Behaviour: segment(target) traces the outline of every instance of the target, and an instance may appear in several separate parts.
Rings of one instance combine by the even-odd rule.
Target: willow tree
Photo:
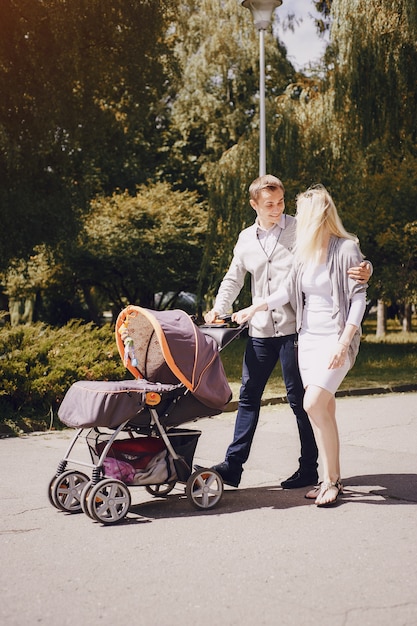
[[[334,70],[331,78],[334,91],[334,108],[340,140],[344,153],[344,162],[350,187],[342,191],[349,199],[342,199],[350,216],[360,226],[362,243],[374,261],[376,268],[374,284],[377,288],[377,296],[387,301],[400,299],[407,304],[415,296],[417,285],[410,280],[408,252],[396,244],[405,240],[415,217],[417,194],[415,175],[417,168],[417,122],[415,113],[417,109],[417,5],[415,0],[396,2],[389,0],[332,0],[332,15],[331,42],[333,52]]]
[[[236,145],[244,134],[258,127],[259,70],[259,49],[258,36],[251,19],[250,12],[239,7],[236,0],[224,0],[220,3],[209,0],[180,0],[174,30],[175,46],[181,77],[173,104],[171,121],[173,136],[171,155],[182,168],[183,185],[196,186],[202,181],[206,182],[207,164],[217,162],[225,151]],[[266,61],[267,67],[266,88],[270,101],[285,87],[293,70],[276,40],[268,33],[266,40]]]
[[[403,0],[397,3],[390,0],[333,0],[332,44],[337,59],[334,75],[336,98],[335,102],[337,110],[343,111],[350,128],[357,134],[360,145],[365,148],[376,142],[381,142],[400,151],[411,142],[414,146],[416,139],[417,71],[417,3],[413,0]]]
[[[181,81],[172,108],[172,141],[169,166],[173,184],[197,190],[209,198],[209,219],[207,245],[199,286],[203,294],[209,294],[216,290],[218,283],[228,264],[237,234],[254,213],[248,208],[247,191],[250,182],[257,175],[259,107],[259,39],[249,11],[239,7],[236,0],[217,2],[210,0],[181,0],[173,33],[181,76]],[[292,79],[294,70],[286,58],[284,49],[274,37],[271,30],[265,36],[266,81],[268,128],[275,116],[274,100]]]
[[[277,122],[274,141],[277,145],[292,146],[287,153],[287,159],[298,149],[304,165],[294,170],[302,186],[315,182],[325,183],[332,191],[347,228],[358,234],[364,253],[374,261],[375,273],[371,283],[370,295],[386,302],[397,301],[407,313],[410,301],[416,302],[417,285],[414,259],[409,250],[414,250],[417,156],[416,144],[417,126],[415,113],[417,106],[417,6],[414,0],[394,3],[387,0],[328,0],[314,3],[324,16],[318,24],[319,30],[327,29],[331,17],[330,45],[326,51],[322,73],[314,77],[299,76],[277,100]],[[379,311],[384,309],[379,301]]]

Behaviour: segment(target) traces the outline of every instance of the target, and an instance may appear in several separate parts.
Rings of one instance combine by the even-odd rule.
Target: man
[[[305,487],[316,483],[318,479],[317,464],[318,451],[309,419],[303,408],[304,391],[297,364],[297,337],[295,331],[295,313],[289,304],[282,308],[257,314],[249,323],[249,335],[244,357],[240,394],[233,441],[228,447],[224,461],[214,466],[226,484],[237,488],[240,482],[244,464],[248,458],[259,416],[262,395],[267,382],[279,360],[280,361],[289,403],[296,417],[301,446],[298,470],[280,485],[286,489]],[[295,240],[296,222],[295,218],[285,214],[284,185],[276,176],[266,175],[255,179],[249,187],[250,204],[257,214],[255,223],[241,232],[235,247],[232,262],[221,284],[212,310],[205,315],[205,321],[212,324],[217,317],[227,314],[241,290],[247,273],[251,274],[251,289],[253,302],[266,297],[278,289],[279,284],[286,278],[292,263]],[[359,267],[349,268],[349,275],[359,282],[366,282],[371,274],[370,264],[364,261]]]

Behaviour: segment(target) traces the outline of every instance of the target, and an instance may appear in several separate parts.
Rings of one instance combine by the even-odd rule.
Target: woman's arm
[[[232,314],[232,320],[239,324],[242,324],[248,321],[259,311],[265,311],[269,308],[265,300],[257,304],[254,304],[244,309],[238,311]]]
[[[278,289],[278,290],[268,296],[265,301],[267,305],[267,310],[275,309],[281,307],[286,304],[290,301],[289,289],[288,288],[289,282],[294,278],[291,274],[285,283],[282,283]]]
[[[255,303],[248,307],[237,312],[232,315],[232,320],[240,324],[250,320],[257,312],[269,310],[277,308],[289,302],[290,299],[287,288],[285,284],[281,284],[278,290],[265,299]]]
[[[334,369],[343,365],[348,354],[350,344],[354,336],[362,321],[366,305],[366,295],[365,290],[354,294],[351,301],[349,312],[345,327],[339,338],[334,351],[330,358],[329,365],[329,369]]]

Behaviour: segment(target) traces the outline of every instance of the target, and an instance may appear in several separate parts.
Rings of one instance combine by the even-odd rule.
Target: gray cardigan
[[[366,292],[367,284],[359,284],[348,276],[347,272],[349,268],[360,264],[363,260],[363,256],[358,245],[352,240],[332,236],[329,243],[326,265],[328,270],[332,285],[333,315],[337,322],[340,337],[344,329],[348,317],[352,296],[356,293]],[[301,285],[303,270],[303,264],[294,264],[287,283],[287,290],[290,296],[290,301],[296,312],[296,323],[297,333],[301,328],[304,305],[304,297]],[[352,367],[358,354],[361,334],[361,329],[359,326],[351,342],[348,353],[350,363]]]
[[[278,290],[280,284],[286,280],[294,261],[293,252],[295,243],[296,221],[294,217],[284,214],[285,223],[275,247],[268,257],[257,237],[257,223],[241,231],[235,247],[232,262],[221,284],[213,308],[221,315],[228,313],[244,285],[245,277],[248,272],[251,276],[251,289],[253,301],[264,300],[272,293]],[[258,313],[251,321],[249,325],[249,334],[254,337],[264,338],[290,335],[295,333],[295,311],[288,303],[276,310]]]

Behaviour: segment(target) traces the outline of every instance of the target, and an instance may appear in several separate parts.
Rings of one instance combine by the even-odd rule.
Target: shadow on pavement
[[[218,506],[211,510],[196,510],[182,493],[173,493],[163,499],[158,498],[145,503],[133,504],[130,508],[130,513],[149,519],[156,519],[227,514],[263,508],[284,509],[302,506],[309,506],[314,505],[314,501],[303,498],[308,489],[284,490],[278,486],[265,486],[237,489],[225,489],[223,496]],[[417,503],[417,474],[377,474],[351,477],[344,480],[345,491],[339,499],[338,506],[344,503],[390,505],[400,504],[404,505]]]
[[[375,504],[413,504],[417,503],[417,474],[381,474],[377,475],[369,475],[350,477],[344,481],[345,489],[344,497],[350,496],[354,499],[363,502],[371,502]],[[376,500],[374,496],[378,496],[381,498]]]

